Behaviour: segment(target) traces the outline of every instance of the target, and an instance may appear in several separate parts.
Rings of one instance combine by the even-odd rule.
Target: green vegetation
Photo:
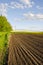
[[[6,65],[7,61],[6,63],[6,59],[8,54],[8,33],[6,32],[0,32],[0,65]]]
[[[6,61],[8,57],[7,58],[8,54],[8,36],[10,31],[12,31],[12,28],[10,24],[6,18],[6,17],[1,15],[0,18],[0,65],[7,65],[7,61]]]
[[[17,34],[15,33],[22,34],[43,34],[43,32],[35,32],[23,31],[12,31],[9,33],[12,33]]]
[[[4,32],[8,31],[6,32],[12,31],[12,28],[10,24],[6,18],[5,16],[0,16],[0,32]]]

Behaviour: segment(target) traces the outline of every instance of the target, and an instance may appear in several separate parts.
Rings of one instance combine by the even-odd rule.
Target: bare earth
[[[15,35],[14,33],[12,34],[11,35],[9,42],[9,52],[8,61],[8,65],[43,65],[43,34],[20,34],[16,33]]]

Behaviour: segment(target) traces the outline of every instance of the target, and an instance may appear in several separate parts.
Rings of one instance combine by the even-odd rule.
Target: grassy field
[[[18,32],[0,32],[0,65],[43,65],[43,32],[20,32],[16,31]],[[8,49],[8,47],[9,47],[9,48]]]

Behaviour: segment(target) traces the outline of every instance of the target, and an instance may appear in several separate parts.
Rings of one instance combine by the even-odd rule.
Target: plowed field
[[[43,65],[43,34],[21,34],[15,33],[17,34],[11,34],[9,42],[9,52],[8,61],[8,65]]]

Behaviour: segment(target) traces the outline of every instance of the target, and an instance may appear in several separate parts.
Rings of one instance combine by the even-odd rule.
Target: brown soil
[[[8,61],[8,65],[43,65],[43,35],[42,34],[38,35],[40,34],[36,35],[38,34],[21,34],[15,33],[17,34],[11,34],[9,42],[9,52]]]

